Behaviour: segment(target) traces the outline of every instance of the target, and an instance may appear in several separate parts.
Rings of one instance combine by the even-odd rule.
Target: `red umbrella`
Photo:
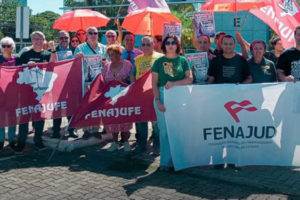
[[[163,26],[165,22],[174,22],[181,23],[181,21],[172,14],[172,13],[164,11],[160,9],[158,9],[147,7],[147,8],[135,11],[129,14],[125,17],[123,22],[122,27],[123,28],[129,31],[134,34],[145,35],[149,35],[153,36],[158,35],[162,35],[163,33]]]
[[[53,28],[59,30],[72,31],[76,31],[81,29],[84,30],[91,26],[98,27],[103,27],[107,25],[107,24],[110,20],[111,19],[104,15],[99,12],[88,9],[78,9],[73,11],[65,13],[56,20],[53,25]]]
[[[271,4],[270,3],[268,0],[208,0],[201,8],[202,10],[206,10],[220,12],[236,12],[244,10],[257,9]]]

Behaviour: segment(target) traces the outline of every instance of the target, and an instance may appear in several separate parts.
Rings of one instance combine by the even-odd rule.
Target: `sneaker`
[[[107,150],[107,151],[112,152],[118,149],[118,144],[116,142],[112,142],[111,145]]]
[[[40,151],[41,150],[43,150],[47,148],[47,146],[46,148],[42,142],[41,143],[37,143],[35,144],[35,148]]]
[[[124,142],[124,151],[127,152],[131,151],[131,148],[128,141],[126,142]]]
[[[79,137],[75,131],[70,131],[68,137],[74,138],[78,138]]]
[[[82,137],[82,139],[87,140],[90,136],[91,135],[89,131],[85,131]]]

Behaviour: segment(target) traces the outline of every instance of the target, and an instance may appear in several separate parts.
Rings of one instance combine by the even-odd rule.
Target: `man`
[[[277,72],[279,80],[287,82],[295,82],[300,80],[300,26],[297,26],[294,32],[294,36],[296,44],[296,47],[292,47],[284,51],[280,56],[278,60],[276,68],[277,68]]]
[[[252,83],[252,76],[251,76],[247,61],[242,56],[238,54],[234,51],[235,47],[235,39],[230,35],[225,35],[221,41],[221,46],[223,51],[222,55],[216,57],[211,61],[210,66],[208,70],[208,83]]]
[[[59,44],[57,45],[56,50],[58,58],[58,61],[69,59],[73,58],[72,51],[69,45],[70,41],[70,36],[68,32],[61,30],[63,31],[59,31],[57,40]],[[60,128],[62,120],[63,119],[59,118],[53,120],[53,133],[51,137],[54,138],[59,138],[60,136]],[[69,135],[67,136],[74,138],[78,138],[78,137],[74,132],[75,129],[68,129]],[[68,119],[69,121],[71,117],[68,117]]]
[[[222,50],[221,42],[222,38],[227,34],[224,32],[219,32],[217,33],[216,33],[214,41],[215,41],[216,47],[216,48],[213,52],[214,55],[219,56],[217,55],[222,55],[223,51]]]
[[[154,50],[157,52],[162,53],[161,47],[162,43],[162,36],[155,36],[154,39]]]
[[[136,64],[132,71],[131,78],[131,82],[133,82],[137,79],[138,79],[149,70],[150,70],[153,64],[156,59],[163,56],[163,54],[155,52],[154,49],[154,42],[152,37],[146,36],[142,38],[142,44],[141,48],[143,53],[135,58],[135,64]],[[137,132],[139,136],[137,141],[138,145],[137,149],[137,153],[142,153],[147,151],[148,126],[148,122],[139,122],[141,123],[136,123],[136,126]],[[152,122],[153,135],[153,139],[154,155],[158,155],[159,153],[159,136],[157,124],[156,122]]]
[[[106,45],[104,45],[98,42],[98,31],[96,27],[89,27],[87,30],[87,42],[81,44],[75,49],[74,56],[84,58],[82,57],[97,55],[101,56],[102,60],[102,65],[105,64],[106,56]],[[84,127],[84,132],[83,139],[88,139],[91,135],[90,131],[91,132],[93,132],[97,137],[98,135],[98,127],[86,127],[85,129]],[[89,71],[93,69],[89,69],[89,66],[85,67],[84,67],[85,87],[87,89],[91,83],[91,81],[89,78]],[[100,63],[97,65],[96,66],[100,66]]]
[[[54,44],[54,42],[50,40],[49,44],[51,51],[51,52],[48,51],[43,49],[44,42],[45,40],[45,36],[42,32],[38,31],[34,31],[31,35],[32,48],[28,51],[23,53],[20,58],[18,65],[26,64],[29,66],[34,66],[38,63],[47,62],[53,62],[57,61],[57,56]],[[45,148],[42,141],[42,137],[44,126],[44,120],[34,122],[33,125],[35,129],[34,141],[36,149],[41,149]],[[26,124],[20,124],[19,127],[18,144],[16,150],[18,152],[22,152],[27,138],[28,130],[28,123],[24,123]]]
[[[124,48],[125,48],[122,53],[121,58],[124,59],[125,59],[131,62],[134,68],[135,62],[134,58],[143,53],[141,50],[134,48],[135,41],[135,37],[134,36],[132,33],[127,33],[124,37],[123,44],[124,42]]]

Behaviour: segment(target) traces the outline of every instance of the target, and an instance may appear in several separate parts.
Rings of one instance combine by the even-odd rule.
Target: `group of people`
[[[152,83],[154,98],[154,106],[157,116],[157,122],[152,122],[154,155],[160,154],[160,166],[162,170],[169,170],[173,167],[164,115],[168,106],[164,104],[163,91],[179,85],[186,85],[194,83],[202,84],[239,83],[257,83],[283,81],[293,81],[300,80],[300,27],[295,28],[295,35],[296,47],[283,51],[280,38],[274,38],[270,42],[275,51],[267,52],[267,44],[261,40],[256,40],[248,44],[239,33],[234,37],[223,32],[217,33],[215,37],[216,49],[212,50],[210,44],[210,38],[204,34],[198,38],[194,37],[193,43],[198,52],[206,52],[209,60],[209,66],[205,80],[198,77],[194,69],[183,53],[179,39],[175,36],[170,35],[164,38],[160,36],[153,37],[149,36],[143,36],[141,44],[141,50],[134,47],[136,37],[131,33],[124,34],[122,47],[116,33],[111,29],[104,34],[108,45],[101,44],[98,40],[99,33],[97,27],[89,27],[86,31],[80,30],[71,37],[67,31],[59,31],[57,39],[57,45],[52,41],[48,42],[48,48],[44,47],[45,35],[39,31],[34,31],[31,35],[32,46],[23,51],[19,57],[12,54],[16,44],[11,38],[5,37],[0,41],[2,54],[0,61],[1,66],[15,66],[25,64],[32,67],[41,62],[54,62],[74,58],[82,58],[93,55],[100,55],[102,59],[101,64],[103,68],[101,73],[105,81],[117,80],[129,84],[135,81],[148,71],[152,70]],[[124,124],[104,125],[104,132],[113,134],[113,141],[107,151],[116,151],[119,147],[118,135],[120,132],[125,152],[132,151],[128,140],[133,123],[122,123]],[[23,151],[28,133],[28,123],[19,125],[19,133],[16,142],[15,138],[16,126],[8,127],[8,134],[9,146],[17,152]],[[147,151],[148,122],[135,123],[137,132],[137,147],[135,151],[142,153]],[[42,138],[44,126],[44,120],[33,122],[35,147],[39,149],[44,149]],[[83,127],[84,134],[82,139],[87,139],[92,135],[99,136],[99,127]],[[53,119],[53,138],[61,138],[60,131],[62,119]],[[3,126],[0,130],[0,150],[4,147],[5,130]],[[68,129],[68,137],[78,137],[74,129]],[[241,46],[242,54],[235,52],[236,42]],[[85,78],[85,90],[89,88],[91,81]],[[248,47],[253,57],[248,58]],[[86,74],[87,69],[83,69]]]

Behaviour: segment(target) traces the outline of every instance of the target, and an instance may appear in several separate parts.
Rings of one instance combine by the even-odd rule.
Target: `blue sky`
[[[46,11],[52,11],[61,15],[63,12],[63,10],[58,9],[62,7],[63,7],[63,0],[28,0],[28,5],[33,12],[31,13],[34,15],[38,13],[40,13]]]

